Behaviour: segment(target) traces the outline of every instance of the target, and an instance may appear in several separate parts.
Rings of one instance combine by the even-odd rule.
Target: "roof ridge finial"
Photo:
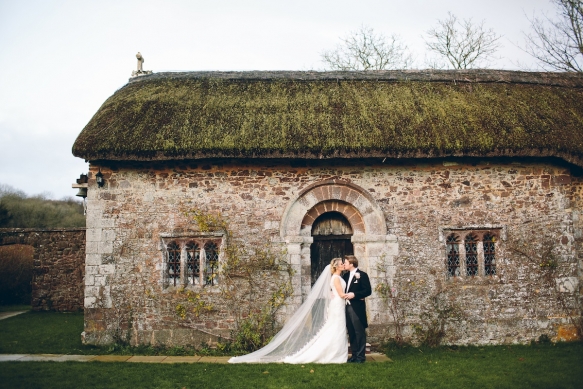
[[[145,75],[152,74],[152,70],[143,70],[143,64],[145,60],[139,51],[136,55],[136,57],[138,61],[137,66],[137,70],[133,71],[132,72],[132,76],[130,77],[135,77]]]

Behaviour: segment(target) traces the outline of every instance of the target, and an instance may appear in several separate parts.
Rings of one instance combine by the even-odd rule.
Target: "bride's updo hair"
[[[330,263],[330,270],[333,275],[342,264],[342,259],[340,258],[333,258]]]

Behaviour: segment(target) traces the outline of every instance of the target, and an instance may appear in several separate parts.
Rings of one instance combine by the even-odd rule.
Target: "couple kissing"
[[[348,254],[345,259],[334,258],[314,284],[310,293],[302,304],[288,320],[283,327],[266,346],[252,353],[230,359],[229,363],[263,363],[280,362],[293,364],[310,363],[365,363],[367,317],[365,298],[371,295],[371,287],[368,274],[358,269],[358,258]],[[353,355],[348,360],[348,349],[347,330]]]

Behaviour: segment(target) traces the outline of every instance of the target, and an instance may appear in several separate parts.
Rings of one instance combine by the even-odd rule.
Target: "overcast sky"
[[[528,16],[547,14],[551,16],[557,12],[549,0],[385,0],[335,1],[221,0],[108,1],[70,0],[0,0],[0,183],[25,191],[29,195],[44,193],[55,199],[75,195],[71,183],[89,168],[84,161],[71,155],[71,148],[77,136],[105,100],[126,83],[136,65],[135,55],[139,50],[145,58],[144,69],[156,72],[178,70],[324,70],[320,55],[323,50],[334,48],[347,33],[365,25],[384,35],[398,34],[416,56],[416,67],[425,68],[424,33],[451,12],[460,18],[472,18],[501,34],[503,47],[498,53],[501,58],[489,66],[500,69],[537,69],[536,63],[517,47],[524,42],[523,33],[530,30]]]

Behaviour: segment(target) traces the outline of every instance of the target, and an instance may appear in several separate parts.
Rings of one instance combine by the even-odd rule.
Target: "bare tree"
[[[337,46],[334,50],[324,51],[321,55],[323,62],[330,68],[336,70],[366,70],[405,69],[411,66],[413,59],[408,48],[400,39],[397,35],[392,35],[388,38],[381,34],[377,34],[371,27],[361,26],[359,30],[349,33],[345,38],[341,38],[343,43]]]
[[[448,17],[443,20],[438,20],[438,26],[427,31],[426,45],[429,50],[446,59],[445,64],[441,65],[440,61],[432,61],[429,67],[447,67],[449,63],[454,69],[463,69],[472,68],[485,63],[494,58],[494,54],[501,46],[499,40],[501,36],[497,34],[491,29],[485,29],[483,20],[480,24],[474,24],[471,19],[459,21],[455,15],[448,13]]]
[[[583,0],[550,0],[558,6],[558,20],[554,20],[548,17],[529,19],[534,33],[526,34],[526,46],[525,51],[538,60],[544,68],[561,71],[576,72],[583,72]]]

